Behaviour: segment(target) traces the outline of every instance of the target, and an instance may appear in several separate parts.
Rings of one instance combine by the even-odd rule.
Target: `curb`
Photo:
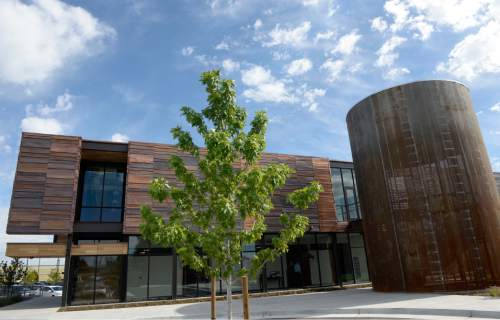
[[[297,319],[312,318],[316,316],[328,317],[328,315],[343,316],[343,318],[359,318],[359,316],[367,316],[371,318],[385,319],[384,316],[392,315],[393,316],[401,316],[401,318],[408,318],[408,316],[435,316],[471,318],[494,319],[500,319],[500,311],[457,310],[449,309],[418,309],[396,308],[372,308],[368,309],[362,308],[357,309],[320,309],[302,310],[297,312],[277,311],[267,311],[251,312],[251,319]],[[207,319],[207,314],[194,314],[190,315],[184,315],[168,316],[161,319]],[[242,313],[233,313],[234,319],[242,319]],[[221,313],[216,315],[219,318],[225,318],[225,314]]]

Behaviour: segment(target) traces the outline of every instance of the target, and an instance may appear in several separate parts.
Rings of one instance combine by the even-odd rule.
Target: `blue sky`
[[[116,1],[2,0],[0,4],[0,163],[0,234],[3,234],[9,204],[21,130],[76,135],[89,139],[124,141],[133,140],[173,143],[168,129],[183,122],[179,115],[179,106],[188,105],[200,110],[205,104],[205,94],[198,80],[201,72],[219,67],[225,76],[236,80],[239,102],[252,113],[263,108],[270,117],[267,151],[321,156],[343,160],[351,160],[345,117],[351,106],[373,92],[402,83],[426,79],[451,79],[461,81],[469,87],[494,170],[500,171],[500,4],[499,0],[390,0],[384,1],[348,0],[247,1],[241,0],[158,1]],[[5,237],[0,238],[0,255]]]

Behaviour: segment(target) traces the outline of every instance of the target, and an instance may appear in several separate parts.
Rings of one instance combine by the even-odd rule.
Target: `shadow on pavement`
[[[411,305],[420,300],[442,296],[438,294],[386,293],[379,293],[369,289],[350,289],[348,290],[287,296],[256,298],[250,299],[250,311],[253,319],[264,318],[268,319],[291,318],[301,318],[333,315],[359,318],[364,314],[368,315],[385,314],[400,315],[404,318],[412,318],[412,315],[427,315],[464,317],[499,318],[500,312],[490,311],[479,311],[460,309],[448,309],[436,307],[427,307],[417,308]],[[188,319],[207,319],[210,315],[210,303],[198,303],[183,306],[176,309],[177,313]],[[225,318],[227,308],[225,300],[217,303],[217,318]],[[233,313],[236,319],[242,316],[241,300],[233,300]],[[394,303],[402,302],[406,305],[396,304],[392,306],[380,306],[381,304]]]
[[[27,300],[0,308],[1,311],[15,310],[38,309],[57,308],[61,306],[61,297],[33,297],[27,299]]]

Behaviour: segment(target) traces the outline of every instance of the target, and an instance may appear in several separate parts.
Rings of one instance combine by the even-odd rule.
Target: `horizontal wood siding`
[[[126,190],[125,213],[123,232],[127,234],[139,234],[140,214],[140,205],[145,204],[152,206],[155,211],[167,218],[169,211],[174,206],[170,200],[162,204],[152,202],[148,193],[149,184],[154,177],[162,176],[167,178],[172,185],[176,184],[174,171],[167,167],[167,160],[174,154],[182,157],[189,169],[197,171],[197,164],[195,159],[188,154],[182,152],[174,146],[160,144],[129,142]],[[310,231],[330,231],[335,229],[336,222],[329,165],[328,159],[311,157],[280,154],[264,154],[261,161],[262,165],[279,162],[287,164],[296,171],[283,188],[277,191],[273,196],[274,209],[267,215],[268,232],[280,231],[279,216],[283,211],[292,211],[296,210],[286,201],[287,194],[306,185],[313,180],[319,181],[323,186],[325,190],[321,195],[319,201],[303,213],[310,218]]]
[[[85,244],[73,245],[71,251],[71,256],[79,256],[112,255],[126,255],[128,251],[128,242],[122,242],[118,243],[105,243],[89,244]]]
[[[9,257],[29,258],[36,257],[45,258],[60,257],[64,257],[66,253],[66,244],[58,243],[6,243],[6,251],[5,255]]]
[[[14,234],[66,234],[71,232],[73,223],[76,201],[76,195],[80,161],[81,138],[78,137],[23,133],[20,148],[14,184],[7,228],[7,233]]]

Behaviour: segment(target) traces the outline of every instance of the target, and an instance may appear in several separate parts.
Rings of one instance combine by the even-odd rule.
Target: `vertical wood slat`
[[[168,179],[175,186],[175,175],[172,169],[166,167],[166,161],[173,155],[177,155],[183,158],[187,166],[196,171],[197,165],[194,158],[182,152],[174,146],[161,144],[134,142],[129,142],[126,189],[125,215],[123,227],[123,232],[127,234],[135,234],[139,233],[140,215],[140,205],[145,204],[150,205],[157,212],[167,218],[169,212],[173,207],[173,203],[169,200],[162,204],[152,202],[148,193],[149,184],[154,177],[162,176]],[[305,186],[315,179],[321,183],[325,190],[321,195],[319,201],[303,213],[310,219],[310,231],[330,231],[336,228],[336,221],[329,165],[329,161],[323,158],[278,154],[264,153],[260,164],[267,164],[281,162],[287,164],[297,172],[289,178],[285,186],[276,192],[273,196],[274,209],[267,215],[268,232],[275,232],[280,230],[279,216],[282,212],[295,210],[286,200],[287,195],[292,191]]]
[[[29,133],[23,133],[21,143],[13,189],[7,229],[7,233],[14,234],[66,234],[71,232],[74,218],[80,161],[81,137],[52,135]]]

